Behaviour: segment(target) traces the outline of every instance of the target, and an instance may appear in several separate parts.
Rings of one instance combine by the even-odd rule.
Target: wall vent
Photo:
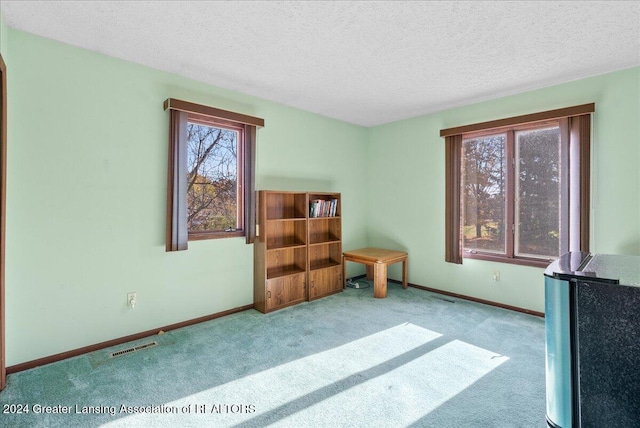
[[[158,343],[154,341],[148,343],[129,348],[111,353],[109,356],[111,358],[119,357],[120,356],[145,349],[146,349],[157,346],[159,344]]]

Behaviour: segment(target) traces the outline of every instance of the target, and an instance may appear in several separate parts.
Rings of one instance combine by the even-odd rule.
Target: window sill
[[[548,267],[552,260],[547,260],[524,258],[513,258],[497,255],[488,254],[484,253],[464,253],[462,258],[490,261],[500,263],[514,264],[518,265],[544,268]]]
[[[237,231],[226,232],[222,231],[210,232],[188,232],[188,240],[191,241],[207,240],[212,239],[219,239],[228,238],[241,237],[245,236],[244,230],[235,230]]]

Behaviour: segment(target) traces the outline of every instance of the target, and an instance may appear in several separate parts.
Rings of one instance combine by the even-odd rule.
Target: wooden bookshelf
[[[320,209],[321,215],[308,218],[308,278],[309,284],[308,299],[312,300],[326,296],[343,290],[342,266],[341,262],[342,252],[341,209],[340,193],[308,193],[311,214],[311,208],[315,201],[321,201],[320,207],[325,206],[325,210]]]
[[[342,246],[340,193],[316,193],[262,190],[257,192],[257,235],[254,245],[254,307],[264,313],[279,309],[308,300],[312,300],[342,291],[343,287],[341,258]]]

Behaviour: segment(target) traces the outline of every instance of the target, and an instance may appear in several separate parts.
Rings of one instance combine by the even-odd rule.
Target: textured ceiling
[[[591,1],[517,2],[400,1],[386,2],[349,1],[315,2],[101,1],[20,1],[0,0],[0,7],[7,26],[194,79],[360,125],[371,126],[563,82],[640,65],[640,2]]]

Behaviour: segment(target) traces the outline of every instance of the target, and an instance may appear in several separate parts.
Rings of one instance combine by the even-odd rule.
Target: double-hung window
[[[246,236],[247,243],[251,243],[255,234],[255,210],[254,193],[255,147],[256,128],[265,125],[262,119],[169,98],[165,103],[165,109],[170,110],[170,125],[167,206],[167,251],[186,250],[188,240],[196,240]]]
[[[543,266],[567,251],[588,250],[590,112],[594,110],[592,104],[445,130],[440,133],[447,138],[447,154],[447,261],[461,263],[463,257],[539,266]]]

